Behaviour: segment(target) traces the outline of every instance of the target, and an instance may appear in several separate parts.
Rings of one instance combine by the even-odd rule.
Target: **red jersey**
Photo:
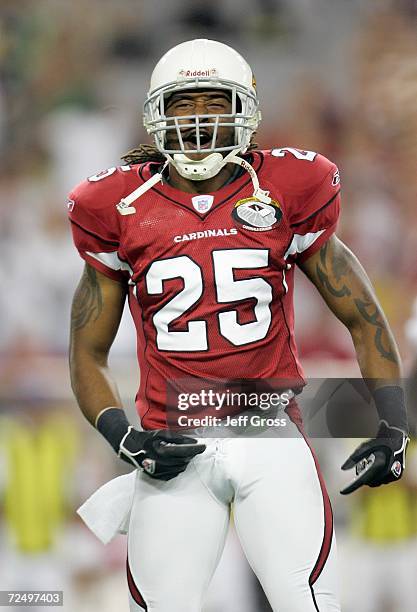
[[[246,156],[258,175],[261,188],[270,192],[271,204],[254,201],[252,181],[246,171],[216,192],[202,195],[186,193],[159,182],[135,201],[129,214],[121,214],[117,208],[119,202],[151,177],[160,168],[158,163],[150,163],[112,168],[88,179],[76,187],[70,195],[69,212],[75,244],[82,258],[99,271],[113,279],[128,284],[130,308],[137,332],[137,351],[141,376],[136,402],[144,429],[166,427],[166,382],[188,378],[212,380],[233,379],[276,379],[291,381],[286,387],[301,387],[304,383],[294,338],[293,290],[294,264],[305,260],[320,248],[335,230],[340,209],[339,174],[335,165],[320,154],[288,148],[256,151]]]

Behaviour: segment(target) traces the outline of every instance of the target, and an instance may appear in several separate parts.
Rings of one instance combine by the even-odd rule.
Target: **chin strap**
[[[260,187],[258,178],[256,173],[253,167],[244,159],[234,154],[233,156],[228,159],[228,162],[236,164],[245,169],[249,174],[251,178],[254,188],[253,197],[265,204],[269,204],[271,202],[271,198],[269,195],[269,191],[262,190]]]
[[[136,213],[136,208],[132,204],[140,197],[155,185],[162,180],[162,176],[165,169],[168,165],[169,161],[168,159],[163,166],[160,172],[154,175],[144,183],[128,195],[121,199],[119,203],[116,206],[116,208],[121,215],[128,215]]]
[[[140,197],[155,185],[162,180],[165,168],[171,163],[177,168],[177,162],[167,154],[168,158],[160,172],[154,175],[131,193],[120,200],[116,207],[118,211],[121,215],[128,215],[136,213],[136,209],[132,204]],[[253,167],[244,159],[236,154],[240,151],[238,150],[233,150],[224,158],[222,157],[221,165],[215,174],[228,163],[233,163],[241,167],[249,173],[254,187],[253,197],[265,204],[269,204],[271,200],[269,192],[261,189],[257,175]],[[193,160],[188,160],[185,155],[180,155],[193,165]],[[220,155],[219,153],[213,153],[210,157]],[[205,178],[211,178],[215,175],[208,176],[208,172]],[[205,157],[205,160],[201,160],[197,163],[208,160]],[[219,161],[216,158],[215,162]]]

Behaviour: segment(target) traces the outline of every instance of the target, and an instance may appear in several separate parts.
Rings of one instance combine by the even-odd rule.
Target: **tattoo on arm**
[[[376,327],[375,337],[374,340],[376,348],[382,357],[395,363],[396,360],[394,355],[389,346],[387,349],[383,344],[383,335],[385,326],[382,320],[381,315],[376,305],[366,297],[365,292],[363,295],[364,299],[355,299],[354,302],[362,318],[370,324]]]
[[[338,297],[350,296],[352,291],[344,284],[339,288],[335,287],[329,279],[327,255],[328,245],[326,242],[320,250],[320,258],[321,266],[318,262],[315,269],[320,282],[333,296]],[[348,267],[345,261],[341,257],[332,259],[331,265],[334,277],[338,283],[348,271]]]
[[[385,334],[385,325],[380,311],[374,301],[368,297],[364,290],[361,298],[355,298],[352,294],[351,289],[343,282],[343,278],[349,274],[349,264],[342,254],[340,255],[334,254],[330,262],[328,255],[328,243],[325,243],[320,251],[320,262],[316,264],[316,272],[320,283],[331,295],[337,298],[352,296],[356,308],[362,318],[369,324],[376,328],[374,339],[375,346],[381,356],[390,361],[396,363],[396,357],[390,346]]]
[[[82,278],[76,290],[72,306],[71,319],[73,329],[76,330],[83,328],[90,320],[96,321],[102,312],[103,302],[101,290],[95,269],[91,266],[87,265]]]

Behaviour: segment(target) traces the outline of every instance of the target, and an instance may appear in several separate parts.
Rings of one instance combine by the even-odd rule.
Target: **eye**
[[[192,102],[187,100],[180,100],[174,104],[174,107],[177,108],[187,108],[192,106]]]
[[[215,114],[223,114],[226,112],[225,105],[221,103],[217,103],[213,102],[214,103],[210,103],[207,105],[207,109],[210,113]]]
[[[220,99],[215,99],[208,102],[208,108],[216,110],[216,112],[228,112],[230,106],[229,101],[222,98],[218,98]]]
[[[192,113],[188,112],[192,107],[193,106],[191,101],[185,100],[178,100],[168,105],[167,109],[165,110],[168,112],[172,112],[182,114],[190,114]]]

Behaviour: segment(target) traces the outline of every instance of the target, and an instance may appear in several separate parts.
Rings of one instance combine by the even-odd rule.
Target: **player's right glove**
[[[364,485],[375,487],[395,481],[400,479],[405,468],[405,457],[406,447],[409,439],[403,431],[394,427],[390,427],[382,420],[376,438],[363,443],[354,451],[342,466],[342,470],[348,470],[355,467],[356,475],[354,479],[348,486],[341,490],[341,494],[345,495],[351,493]]]
[[[200,443],[194,438],[171,432],[167,430],[139,431],[130,425],[123,410],[116,408],[108,408],[99,415],[96,421],[96,427],[113,447],[119,457],[137,468],[141,468],[152,478],[168,481],[175,477],[186,469],[191,459],[205,450],[206,446]]]

